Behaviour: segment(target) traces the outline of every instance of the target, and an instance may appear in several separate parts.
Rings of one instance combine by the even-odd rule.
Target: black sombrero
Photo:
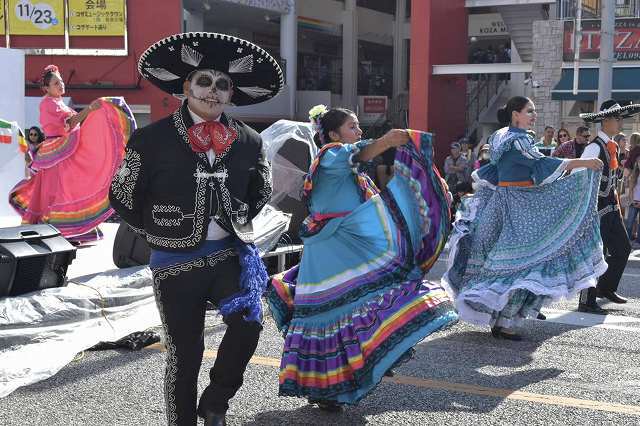
[[[214,69],[228,74],[233,81],[234,91],[231,101],[234,105],[240,106],[260,103],[278,95],[284,84],[282,70],[273,57],[263,49],[248,41],[232,36],[218,33],[200,32],[193,32],[173,35],[158,41],[151,46],[142,54],[138,63],[138,69],[141,75],[162,90],[179,98],[183,98],[183,83],[190,73],[199,69]]]
[[[586,122],[590,122],[597,123],[602,121],[606,118],[615,117],[627,118],[640,113],[640,104],[630,104],[622,105],[614,100],[607,100],[602,103],[599,112],[591,113],[582,113],[578,116]]]

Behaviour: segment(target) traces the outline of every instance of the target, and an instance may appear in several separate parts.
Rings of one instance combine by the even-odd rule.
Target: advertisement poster
[[[125,0],[69,0],[69,30],[71,36],[124,36],[125,32]]]
[[[64,35],[64,0],[9,0],[8,17],[10,34],[15,35]]]

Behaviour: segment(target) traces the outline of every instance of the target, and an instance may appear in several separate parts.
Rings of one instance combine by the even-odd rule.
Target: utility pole
[[[606,100],[611,98],[612,86],[612,76],[613,74],[612,67],[614,60],[615,13],[615,0],[602,0],[601,19],[601,30],[600,53],[599,71],[598,94],[598,102],[596,106],[596,112],[600,105]]]
[[[574,67],[573,92],[572,92],[574,96],[578,94],[579,82],[580,48],[581,50],[582,36],[582,0],[577,0],[576,12],[575,16],[574,27]]]

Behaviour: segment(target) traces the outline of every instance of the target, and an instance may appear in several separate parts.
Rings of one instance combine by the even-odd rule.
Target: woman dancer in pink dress
[[[122,98],[100,98],[95,100],[86,108],[78,113],[64,104],[62,97],[65,92],[65,86],[58,68],[53,64],[45,68],[42,79],[42,87],[46,93],[40,104],[40,123],[46,137],[34,157],[31,168],[37,173],[19,183],[10,191],[9,202],[22,217],[23,223],[48,223],[58,228],[67,239],[79,242],[95,240],[100,236],[97,226],[113,214],[109,204],[108,193],[112,178],[123,158],[125,145],[131,133],[135,128],[135,121],[129,108]]]

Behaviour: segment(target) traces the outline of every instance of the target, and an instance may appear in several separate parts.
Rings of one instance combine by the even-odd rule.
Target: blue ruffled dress
[[[456,321],[457,315],[445,291],[439,284],[426,281],[425,276],[444,247],[448,231],[449,213],[445,189],[432,160],[432,138],[430,134],[410,131],[411,142],[397,149],[394,168],[395,176],[381,193],[357,167],[353,157],[369,142],[363,141],[353,144],[329,144],[323,147],[311,168],[305,187],[309,200],[310,215],[303,227],[304,250],[300,265],[273,278],[267,297],[274,318],[285,339],[280,369],[280,394],[355,404],[373,390],[388,369],[406,360],[412,347],[434,332]]]
[[[474,195],[465,199],[456,217],[449,243],[448,269],[443,278],[443,284],[454,301],[461,319],[475,324],[512,328],[526,318],[536,317],[543,305],[560,298],[570,297],[582,289],[595,286],[598,278],[607,268],[604,258],[597,211],[598,187],[601,173],[590,170],[577,170],[568,175],[564,172],[569,161],[545,156],[534,147],[535,140],[522,129],[508,127],[496,131],[489,140],[491,162],[473,173],[478,189]]]

